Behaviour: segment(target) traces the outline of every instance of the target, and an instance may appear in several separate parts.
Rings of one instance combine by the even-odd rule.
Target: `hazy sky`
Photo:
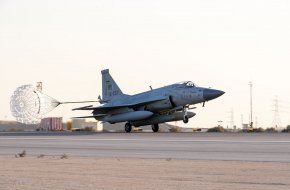
[[[290,0],[245,0],[241,1],[227,0],[181,0],[177,1],[163,0],[114,0],[91,1],[55,0],[46,1],[32,0],[0,0],[0,62],[1,66],[0,75],[0,119],[13,119],[10,113],[9,103],[12,92],[19,86],[25,84],[34,84],[38,81],[44,82],[44,92],[49,95],[61,101],[94,100],[101,92],[101,78],[100,71],[105,68],[109,68],[111,73],[121,88],[125,93],[132,94],[148,90],[150,85],[157,87],[185,80],[191,80],[200,86],[216,88],[226,91],[225,95],[220,98],[206,104],[205,109],[198,105],[196,110],[197,116],[190,121],[190,126],[199,127],[204,127],[216,125],[218,120],[223,120],[225,125],[230,119],[230,109],[234,109],[236,125],[241,126],[241,114],[245,115],[243,121],[248,122],[249,112],[249,80],[254,81],[254,117],[258,116],[258,125],[263,126],[269,126],[273,119],[273,100],[277,94],[283,105],[281,112],[281,120],[284,125],[290,123],[290,65]],[[66,118],[73,116],[91,114],[87,112],[71,112],[71,106],[62,106],[51,112],[49,116],[62,116]]]

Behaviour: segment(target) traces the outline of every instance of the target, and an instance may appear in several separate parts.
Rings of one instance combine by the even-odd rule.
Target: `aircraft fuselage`
[[[137,127],[147,125],[152,125],[152,131],[157,132],[159,128],[158,124],[166,122],[183,120],[186,124],[190,118],[195,116],[195,113],[189,112],[190,106],[199,103],[203,103],[216,98],[224,94],[224,92],[222,91],[209,88],[198,87],[189,81],[170,85],[155,89],[152,89],[148,91],[134,95],[128,95],[124,94],[109,73],[109,70],[102,70],[102,100],[100,97],[100,102],[105,104],[97,107],[89,106],[73,109],[76,110],[92,110],[92,116],[79,117],[82,118],[94,118],[97,120],[110,123],[127,122],[125,126],[125,131],[130,132],[133,126]]]

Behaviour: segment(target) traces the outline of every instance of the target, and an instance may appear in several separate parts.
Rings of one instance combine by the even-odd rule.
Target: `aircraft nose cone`
[[[221,96],[226,92],[224,92],[219,90],[211,89],[205,89],[203,92],[203,96],[205,101],[207,101],[212,100]]]

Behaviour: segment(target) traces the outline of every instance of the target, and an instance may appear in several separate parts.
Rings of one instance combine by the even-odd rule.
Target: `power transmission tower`
[[[280,117],[279,102],[277,95],[276,98],[274,100],[274,111],[273,109],[274,114],[274,118],[272,123],[272,127],[273,125],[276,129],[277,128],[282,126],[282,123]]]

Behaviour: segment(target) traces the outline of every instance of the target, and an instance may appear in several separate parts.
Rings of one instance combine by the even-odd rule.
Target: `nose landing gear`
[[[189,119],[187,115],[184,115],[183,121],[185,124],[189,122]]]
[[[184,113],[183,120],[183,121],[185,124],[189,122],[189,119],[187,113],[187,107],[184,107],[183,110],[183,115]]]

